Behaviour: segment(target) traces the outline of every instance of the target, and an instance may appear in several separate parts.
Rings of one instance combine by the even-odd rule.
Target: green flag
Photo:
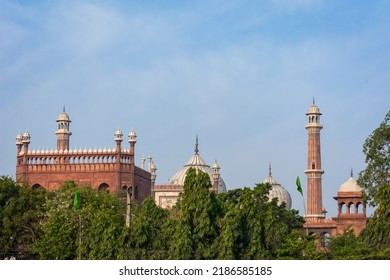
[[[74,199],[73,208],[78,209],[79,205],[79,194],[77,190],[74,197]]]
[[[296,180],[297,189],[301,194],[303,197],[303,192],[300,181],[299,176],[298,176]]]

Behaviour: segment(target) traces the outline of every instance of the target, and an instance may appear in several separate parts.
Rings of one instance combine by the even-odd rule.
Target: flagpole
[[[81,260],[81,239],[82,241],[81,234],[81,215],[79,212],[79,260]]]
[[[78,211],[79,225],[78,238],[79,236],[79,250],[78,259],[81,260],[81,231],[82,227],[81,222],[81,216],[80,211]],[[73,206],[73,207],[77,212],[77,210],[79,207],[79,193],[77,190],[74,197]]]
[[[299,176],[297,176],[296,183],[298,192],[300,193],[302,197],[304,210],[304,214],[303,216],[305,219],[306,213],[306,208],[305,201],[304,197],[303,192],[300,181]],[[308,235],[308,228],[306,228],[306,232]]]
[[[304,217],[306,215],[306,211],[305,200],[303,195],[302,193],[302,197],[304,209]]]

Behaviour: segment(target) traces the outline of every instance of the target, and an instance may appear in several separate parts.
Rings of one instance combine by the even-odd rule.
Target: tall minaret
[[[307,176],[307,211],[305,216],[307,221],[314,221],[325,218],[325,211],[322,205],[322,175],[325,171],[321,169],[321,155],[320,136],[320,132],[323,127],[320,122],[320,116],[321,114],[319,108],[315,105],[314,98],[313,100],[313,105],[309,109],[306,115],[308,116],[308,123],[305,127],[308,132],[308,157],[307,168],[305,172]]]
[[[70,131],[70,124],[71,120],[70,120],[68,115],[65,111],[65,107],[64,107],[57,120],[57,124],[58,124],[57,130],[55,133],[57,137],[57,149],[58,151],[62,151],[69,150],[69,139],[72,134]]]

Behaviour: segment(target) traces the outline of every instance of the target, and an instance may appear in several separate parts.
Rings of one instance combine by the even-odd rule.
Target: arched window
[[[346,213],[346,206],[344,202],[341,202],[339,205],[341,215],[342,214]]]
[[[98,186],[98,190],[99,192],[104,191],[109,191],[108,188],[109,190],[109,185],[106,183],[102,183]]]
[[[37,190],[41,188],[43,188],[39,183],[35,183],[37,184],[32,185],[31,189],[33,190]]]
[[[348,208],[348,213],[350,214],[355,213],[355,208],[353,202],[349,202],[348,205],[347,210]]]
[[[361,203],[360,201],[356,203],[356,213],[362,213],[362,210],[358,210],[361,209],[360,207],[362,206],[362,201]]]
[[[121,190],[120,194],[119,194],[121,198],[123,198],[124,201],[128,200],[127,199],[127,191],[128,187],[127,185],[123,185],[121,188]]]
[[[315,169],[315,162],[312,162],[312,169]]]

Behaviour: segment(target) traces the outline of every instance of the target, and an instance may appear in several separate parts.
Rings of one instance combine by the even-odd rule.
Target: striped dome
[[[279,207],[284,201],[286,204],[286,209],[290,210],[292,206],[292,200],[290,195],[288,191],[275,180],[272,176],[271,170],[271,166],[270,164],[269,171],[269,175],[267,176],[263,182],[264,184],[267,183],[271,185],[272,187],[270,191],[269,192],[269,201],[270,201],[274,198],[278,198],[278,203]]]
[[[212,176],[213,172],[211,167],[205,163],[205,162],[201,157],[199,154],[198,145],[198,141],[197,139],[196,144],[195,153],[185,165],[178,171],[175,174],[169,181],[168,184],[171,185],[184,185],[184,183],[187,171],[191,168],[195,168],[196,170],[200,170],[208,174],[210,178],[210,181],[213,182],[213,178]],[[226,192],[226,187],[225,183],[221,177],[220,176],[219,181],[218,193],[225,192]]]

